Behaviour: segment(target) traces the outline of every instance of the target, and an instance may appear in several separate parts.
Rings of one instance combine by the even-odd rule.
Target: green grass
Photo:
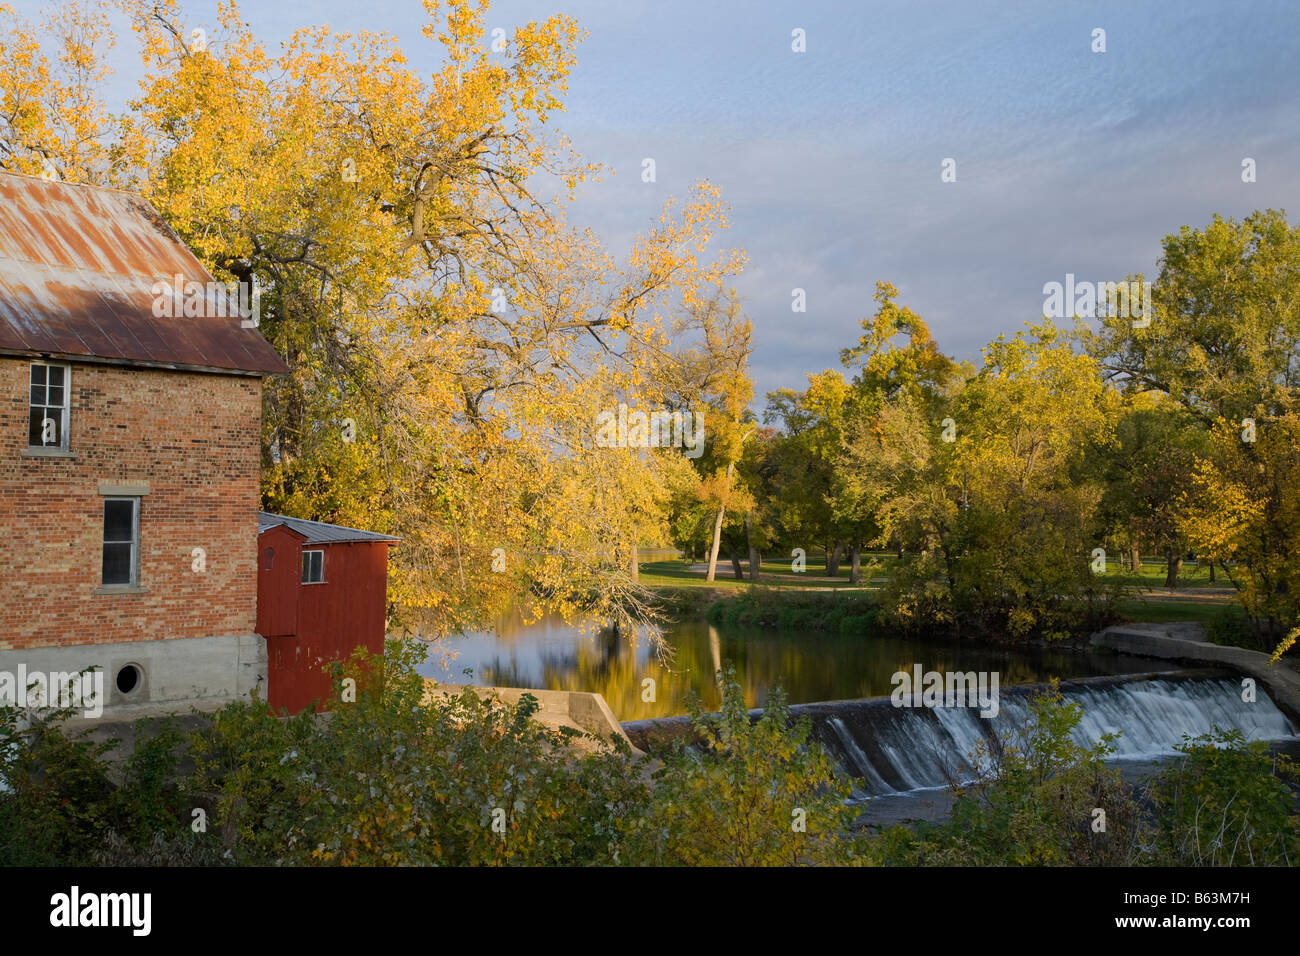
[[[879,609],[870,595],[860,592],[834,593],[762,587],[724,596],[713,602],[707,609],[707,618],[712,624],[751,627],[773,627],[802,633],[810,631],[826,631],[848,635],[867,635],[874,632]]]
[[[789,561],[773,557],[763,562],[761,584],[735,579],[730,561],[719,560],[714,583],[705,582],[704,574],[688,570],[692,562],[680,558],[643,562],[640,567],[641,584],[662,591],[669,605],[688,617],[707,614],[715,599],[702,595],[697,600],[682,592],[683,588],[715,593],[715,597],[739,596],[753,589],[792,592],[866,593],[879,588],[870,581],[887,575],[896,555],[883,553],[863,554],[862,586],[851,588],[847,561],[843,562],[834,581],[826,578],[823,554],[809,554],[805,574],[793,573]],[[1165,563],[1146,560],[1137,574],[1121,570],[1116,559],[1107,562],[1106,578],[1118,577],[1128,586],[1158,590],[1154,593],[1121,601],[1117,608],[1123,620],[1131,622],[1200,622],[1208,632],[1227,615],[1235,614],[1236,603],[1231,595],[1211,595],[1196,597],[1197,592],[1209,586],[1208,568],[1185,561],[1175,593],[1186,598],[1164,596]],[[1220,569],[1214,587],[1232,587]],[[792,613],[822,616],[809,607]],[[734,618],[740,606],[728,607],[726,616]],[[766,614],[755,615],[747,609],[741,616],[770,616]]]
[[[1208,625],[1226,608],[1235,605],[1229,597],[1195,602],[1153,600],[1120,602],[1118,609],[1124,620],[1132,622],[1158,623],[1171,622],[1199,622]]]
[[[729,559],[719,558],[714,582],[708,584],[703,573],[688,570],[693,562],[682,559],[642,562],[640,566],[640,582],[649,587],[699,587],[725,589],[753,586],[754,582],[736,579]],[[848,560],[843,561],[834,580],[827,580],[823,557],[819,555],[808,555],[806,572],[798,574],[791,569],[791,561],[774,558],[764,558],[760,570],[765,587],[829,590],[851,587]],[[892,555],[864,554],[862,560],[862,587],[870,587],[870,578],[884,576],[886,562],[894,560]]]
[[[1149,588],[1164,588],[1167,569],[1166,563],[1162,560],[1145,559],[1137,573],[1121,569],[1118,559],[1107,559],[1106,578],[1118,577],[1126,585]],[[1185,561],[1178,576],[1178,588],[1233,587],[1221,568],[1216,569],[1216,580],[1212,585],[1209,580],[1209,564],[1200,565]]]
[[[730,560],[719,558],[714,583],[705,582],[703,574],[687,570],[693,562],[681,558],[641,562],[641,582],[652,587],[705,587],[730,588],[749,585],[753,582],[736,580]],[[849,586],[850,570],[847,558],[842,562],[834,581],[827,579],[823,553],[808,554],[806,571],[798,574],[792,570],[790,560],[772,555],[765,558],[761,567],[762,583],[768,586],[827,589]],[[1104,578],[1116,578],[1131,587],[1163,589],[1166,573],[1165,562],[1145,561],[1137,573],[1121,570],[1118,559],[1108,559]],[[1207,587],[1231,588],[1231,584],[1220,568],[1214,585],[1210,584],[1208,566],[1185,562],[1178,578],[1178,589],[1191,591]],[[893,553],[873,552],[862,555],[862,586],[869,588],[871,579],[887,576],[889,568],[897,559]]]
[[[716,589],[750,588],[755,582],[735,579],[730,561],[719,561],[714,582],[706,582],[704,573],[689,571],[690,562],[681,560],[642,563],[640,567],[640,582],[649,587],[698,587]],[[849,586],[848,572],[844,571],[835,581],[811,579],[825,575],[812,570],[806,575],[792,574],[787,561],[782,572],[781,566],[764,564],[761,569],[765,586],[832,590]],[[778,581],[768,581],[768,574],[780,577]]]

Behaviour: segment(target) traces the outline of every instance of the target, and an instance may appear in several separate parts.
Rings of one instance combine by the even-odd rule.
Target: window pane
[[[130,543],[118,544],[106,543],[103,547],[103,585],[131,584],[131,553],[132,547]]]
[[[46,405],[60,408],[64,405],[63,396],[63,389],[61,385],[57,386],[52,385],[47,388],[47,397],[45,401]]]
[[[118,499],[110,499],[105,501],[104,524],[104,542],[129,542],[133,540],[134,522],[134,502],[130,500]]]
[[[48,367],[48,384],[52,387],[62,387],[64,383],[65,368],[59,366]]]
[[[32,384],[30,390],[30,403],[33,405],[44,405],[46,402],[47,389],[44,385]]]
[[[34,406],[30,409],[29,418],[29,445],[43,447],[62,447],[62,410],[57,408],[51,408],[44,406]],[[47,418],[51,422],[47,437],[45,431]],[[48,437],[49,441],[43,440]]]
[[[320,583],[323,579],[323,551],[303,551],[303,564],[302,583]]]
[[[46,384],[48,367],[43,365],[33,364],[31,367],[31,377],[30,381],[33,386],[43,386]]]

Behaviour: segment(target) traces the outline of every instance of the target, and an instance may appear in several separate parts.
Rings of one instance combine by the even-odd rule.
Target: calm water
[[[660,661],[644,639],[635,642],[626,636],[586,631],[557,619],[545,619],[531,626],[508,618],[492,633],[465,634],[434,644],[421,673],[442,682],[600,692],[621,721],[685,714],[688,695],[693,690],[710,709],[721,703],[712,676],[717,668],[732,662],[750,707],[762,707],[771,688],[784,686],[792,703],[889,696],[893,673],[921,664],[925,670],[998,671],[1001,685],[1037,683],[1056,676],[1062,679],[1159,670],[1160,665],[1135,659],[1062,650],[973,648],[969,643],[923,642],[713,626],[698,621],[675,625],[665,633],[672,657]],[[654,680],[654,701],[643,701],[645,679]]]

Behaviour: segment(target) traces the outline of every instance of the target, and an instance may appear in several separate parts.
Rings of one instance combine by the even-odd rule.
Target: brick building
[[[105,713],[122,713],[171,701],[220,701],[243,695],[266,679],[266,644],[256,632],[261,393],[262,377],[288,370],[252,321],[243,320],[212,277],[148,204],[132,193],[0,173],[0,671],[75,671],[97,664],[105,676]],[[202,309],[159,307],[161,290],[202,289]]]

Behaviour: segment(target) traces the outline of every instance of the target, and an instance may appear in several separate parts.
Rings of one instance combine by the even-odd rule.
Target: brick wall
[[[0,650],[94,643],[249,634],[255,630],[261,383],[257,378],[72,363],[69,450],[75,458],[27,457],[29,362],[0,356]],[[94,593],[102,583],[103,499],[101,484],[149,484],[140,506],[139,584],[147,593]],[[206,571],[192,569],[192,548],[206,551]]]

